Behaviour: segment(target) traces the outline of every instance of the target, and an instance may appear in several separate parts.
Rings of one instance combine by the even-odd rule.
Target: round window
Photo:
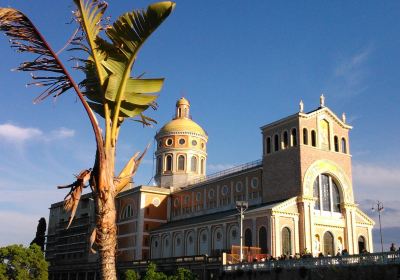
[[[186,143],[185,139],[181,138],[180,140],[179,138],[179,143],[180,145],[184,145]]]
[[[152,204],[156,207],[158,207],[160,204],[160,199],[157,197],[152,200]]]
[[[223,196],[226,196],[228,193],[229,192],[228,187],[229,186],[225,185],[223,186],[221,191]]]
[[[257,189],[259,184],[259,181],[257,177],[253,177],[251,181],[251,187],[255,189]]]
[[[172,138],[168,138],[166,141],[166,145],[169,146],[170,146],[174,143],[173,142]]]
[[[197,146],[197,141],[196,140],[192,140],[192,144],[193,146]]]
[[[236,183],[236,192],[242,192],[243,188],[243,185],[241,181],[240,181]]]
[[[210,189],[208,193],[208,195],[209,199],[213,199],[214,197],[214,190],[212,189]]]

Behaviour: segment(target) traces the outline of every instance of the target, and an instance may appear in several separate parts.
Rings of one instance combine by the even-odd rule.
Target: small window
[[[344,138],[342,138],[342,153],[347,153],[346,139]]]
[[[191,162],[191,171],[193,172],[197,172],[197,157],[193,156],[192,155]]]
[[[172,162],[172,155],[167,155],[166,158],[166,171],[172,171],[172,166],[173,168],[172,164],[173,160]]]
[[[181,155],[179,155],[178,158],[178,171],[184,171],[185,169],[185,156]]]
[[[315,130],[312,130],[311,133],[311,143],[313,147],[316,147],[316,134]]]
[[[204,174],[205,172],[205,170],[204,161],[205,163],[204,159],[201,159],[201,174]]]
[[[289,143],[288,136],[288,132],[286,131],[284,131],[283,136],[283,149],[286,149],[287,148]]]
[[[185,139],[181,138],[180,140],[179,138],[179,143],[180,145],[184,145],[186,143]]]
[[[338,136],[334,136],[334,146],[335,152],[339,152],[339,143]]]
[[[193,146],[197,146],[197,141],[196,140],[192,140],[192,144]]]
[[[274,151],[279,151],[279,136],[276,134],[274,137]]]
[[[271,138],[269,137],[267,137],[266,142],[266,153],[269,154],[271,153]]]
[[[174,143],[173,142],[172,138],[168,138],[166,141],[166,145],[169,146],[170,146]]]
[[[308,132],[307,128],[304,128],[303,131],[303,143],[304,145],[308,145]]]
[[[291,131],[291,144],[293,147],[297,146],[297,132],[296,128],[293,128]]]

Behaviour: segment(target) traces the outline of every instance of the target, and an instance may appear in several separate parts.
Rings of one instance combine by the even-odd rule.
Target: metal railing
[[[184,187],[189,186],[191,187],[201,183],[205,183],[211,181],[212,181],[221,177],[245,170],[260,166],[262,165],[262,160],[260,159],[258,160],[257,160],[240,165],[221,171],[202,177],[195,179],[190,181],[188,185]]]
[[[317,258],[307,258],[283,260],[269,260],[262,262],[235,264],[230,264],[224,265],[222,269],[227,272],[239,270],[250,271],[259,270],[263,271],[277,269],[275,268],[290,269],[298,268],[302,267],[310,269],[321,267],[333,266],[370,265],[400,264],[400,251],[395,252],[374,253],[346,256],[327,257]]]

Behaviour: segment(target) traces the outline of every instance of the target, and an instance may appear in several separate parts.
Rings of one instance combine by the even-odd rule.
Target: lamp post
[[[239,212],[240,216],[240,261],[242,264],[243,260],[243,226],[244,212],[247,210],[248,206],[248,202],[246,201],[236,201],[236,207]]]
[[[384,252],[383,245],[383,241],[381,225],[381,212],[383,211],[384,207],[383,208],[383,203],[379,201],[378,200],[375,207],[375,204],[372,208],[372,211],[378,211],[379,224],[380,234],[381,250],[382,254]]]

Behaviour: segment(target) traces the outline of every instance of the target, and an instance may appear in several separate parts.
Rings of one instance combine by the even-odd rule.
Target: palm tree
[[[75,82],[58,56],[27,16],[17,10],[10,8],[0,8],[0,29],[10,38],[11,46],[20,52],[29,52],[37,55],[36,59],[20,64],[17,70],[40,73],[32,76],[34,85],[46,87],[41,95],[34,100],[38,102],[50,96],[56,97],[71,89],[75,91],[86,112],[92,127],[96,142],[96,154],[93,168],[81,171],[74,183],[59,188],[67,187],[71,188],[65,199],[64,209],[71,211],[70,224],[74,216],[83,189],[88,181],[95,201],[96,226],[91,239],[98,247],[100,258],[102,279],[116,279],[115,259],[116,241],[116,218],[115,197],[130,183],[145,152],[133,155],[117,176],[115,168],[116,147],[120,129],[125,120],[134,119],[147,126],[156,121],[142,114],[150,107],[156,108],[156,93],[161,90],[164,78],[146,79],[139,77],[133,78],[131,74],[138,52],[146,40],[152,33],[171,13],[175,4],[169,1],[152,4],[145,10],[137,10],[123,14],[111,25],[107,26],[104,17],[107,5],[104,1],[94,0],[74,0],[77,8],[74,14],[79,29],[71,43],[71,49],[83,51],[86,57],[77,59],[81,66],[76,67],[85,72],[85,79],[79,83]],[[104,119],[103,132],[99,125],[95,112]],[[100,36],[105,34],[106,40]]]

